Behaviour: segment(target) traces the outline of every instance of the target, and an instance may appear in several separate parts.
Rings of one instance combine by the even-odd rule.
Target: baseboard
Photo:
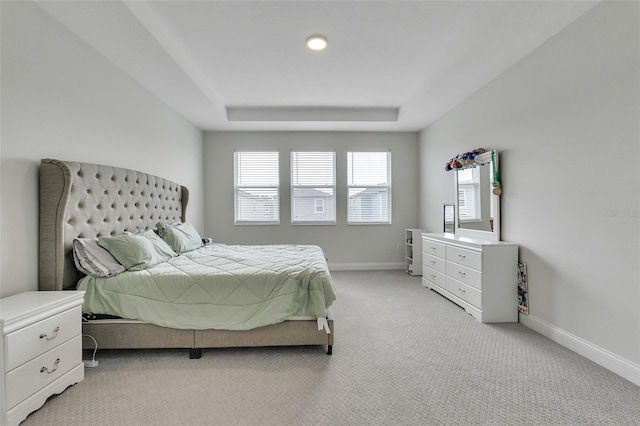
[[[640,386],[640,365],[634,363],[594,344],[561,329],[535,316],[519,314],[519,321],[520,323],[559,344],[577,353],[626,379],[639,386]]]
[[[385,262],[383,263],[329,263],[328,266],[331,271],[363,270],[387,270],[404,269],[405,264],[401,262]]]

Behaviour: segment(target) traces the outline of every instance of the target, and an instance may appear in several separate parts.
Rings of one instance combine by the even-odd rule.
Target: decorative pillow
[[[176,255],[151,229],[139,234],[126,233],[113,237],[98,238],[98,244],[106,249],[129,271],[136,271],[146,269],[168,260]]]
[[[100,277],[114,276],[125,271],[125,267],[121,264],[105,249],[99,245],[97,239],[77,238],[72,243],[74,260],[78,270],[87,275],[92,275]]]
[[[163,257],[167,257],[167,260],[177,256],[177,254],[157,233],[151,229],[136,235],[144,237],[150,240],[155,247],[156,251]]]
[[[196,229],[190,223],[186,222],[171,225],[159,222],[157,226],[160,237],[169,244],[172,249],[179,254],[194,250],[202,246],[203,242]]]

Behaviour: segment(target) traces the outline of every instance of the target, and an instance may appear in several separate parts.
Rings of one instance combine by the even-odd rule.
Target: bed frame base
[[[190,349],[189,356],[190,359],[200,359],[202,355],[202,351],[201,348],[192,348],[194,349]],[[327,345],[327,355],[332,355],[332,351],[333,345]]]
[[[332,354],[334,330],[334,323],[332,319],[327,320],[331,333],[327,334],[324,330],[317,330],[317,320],[287,321],[250,330],[239,331],[227,330],[185,330],[166,328],[142,322],[106,321],[91,321],[83,323],[83,335],[93,337],[96,341],[99,349],[176,348],[190,349],[190,359],[201,359],[201,349],[206,348],[281,346],[294,346],[311,345],[326,346],[328,355]],[[87,336],[83,341],[83,346],[86,350],[95,348],[95,342]]]

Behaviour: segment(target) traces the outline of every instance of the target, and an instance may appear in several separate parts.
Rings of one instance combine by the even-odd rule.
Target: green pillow
[[[137,234],[150,240],[154,245],[156,250],[161,257],[165,257],[169,259],[177,256],[177,254],[160,236],[150,229],[142,233]]]
[[[202,239],[196,230],[191,224],[187,222],[171,225],[160,222],[157,225],[159,233],[163,240],[167,242],[172,249],[177,253],[181,254],[198,248],[203,245]]]
[[[142,270],[166,261],[177,255],[174,251],[151,230],[138,234],[125,233],[114,237],[103,237],[98,239],[98,244],[105,249],[128,270],[133,271],[137,271]]]

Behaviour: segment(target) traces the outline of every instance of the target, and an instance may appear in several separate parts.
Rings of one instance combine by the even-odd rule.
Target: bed
[[[96,164],[43,159],[40,166],[39,291],[85,290],[85,305],[94,310],[83,323],[83,334],[93,337],[101,349],[172,348],[190,349],[190,358],[200,358],[202,348],[315,345],[326,346],[328,355],[333,353],[334,323],[330,310],[333,284],[321,249],[316,246],[279,245],[269,246],[239,246],[210,242],[146,269],[132,270],[106,277],[87,276],[80,271],[73,253],[74,241],[98,239],[113,240],[124,235],[158,234],[158,224],[188,224],[186,216],[189,194],[187,188],[171,181],[138,171]],[[130,275],[146,275],[158,295],[139,297],[136,290],[129,294],[113,294],[113,287],[128,288],[124,283]],[[235,293],[246,293],[251,298],[258,298],[262,304],[247,308],[245,299],[231,306],[227,303]],[[102,293],[109,294],[125,307],[115,312],[100,308],[112,304],[101,299]],[[181,274],[189,274],[190,285],[184,291],[175,289]],[[228,319],[225,312],[245,310],[246,320]],[[278,278],[273,288],[265,290],[260,287],[276,274]],[[218,296],[211,291],[217,287],[226,288],[226,295]],[[94,340],[86,338],[83,343],[85,348],[94,348]],[[234,290],[228,290],[233,281],[244,283]],[[305,279],[306,290],[294,289]],[[151,270],[160,272],[154,277],[149,275]],[[143,299],[143,307],[133,301]]]

